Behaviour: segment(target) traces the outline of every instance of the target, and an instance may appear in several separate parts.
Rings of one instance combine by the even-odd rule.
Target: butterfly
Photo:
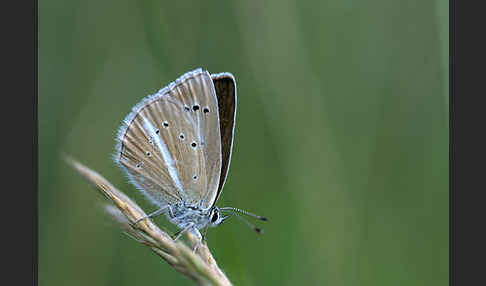
[[[138,103],[126,117],[118,132],[116,149],[114,160],[128,176],[129,181],[159,208],[144,219],[163,214],[181,230],[176,234],[175,240],[189,230],[199,239],[194,251],[199,247],[203,238],[199,230],[220,225],[230,216],[221,213],[228,212],[242,220],[258,232],[263,232],[238,214],[245,214],[264,221],[268,219],[243,210],[231,207],[219,208],[215,206],[225,183],[230,165],[235,126],[237,101],[236,81],[231,73],[211,74],[201,68],[186,73],[156,93],[148,96]]]

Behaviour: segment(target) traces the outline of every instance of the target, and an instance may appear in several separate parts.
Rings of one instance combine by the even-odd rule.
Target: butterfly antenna
[[[263,229],[257,227],[241,216],[237,213],[236,212],[232,212],[232,215],[236,217],[240,220],[247,224],[247,225],[258,233],[261,234],[263,233]]]
[[[247,211],[232,207],[222,207],[224,208],[220,208],[220,210],[227,210],[232,211],[236,214],[235,212],[241,213],[255,218],[263,221],[267,221],[269,220],[265,217],[264,217],[251,213]]]

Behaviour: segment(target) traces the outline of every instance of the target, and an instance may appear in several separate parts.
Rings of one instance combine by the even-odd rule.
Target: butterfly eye
[[[169,125],[167,121],[164,121],[163,124],[164,127],[168,127]]]
[[[194,142],[192,142],[191,145],[193,148],[196,148],[197,144]]]
[[[203,112],[205,113],[209,113],[209,108],[204,108]]]
[[[211,222],[213,223],[217,221],[219,216],[217,211],[214,211],[211,217]]]
[[[193,108],[194,111],[196,111],[200,109],[199,105],[194,105]]]

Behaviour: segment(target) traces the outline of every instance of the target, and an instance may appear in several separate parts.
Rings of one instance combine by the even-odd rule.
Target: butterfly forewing
[[[219,180],[218,190],[214,202],[216,201],[220,194],[224,185],[229,169],[231,158],[236,116],[237,99],[236,90],[236,85],[234,77],[229,73],[222,73],[218,74],[212,75],[213,82],[215,87],[218,104],[220,126],[222,159],[220,181]]]
[[[182,201],[194,205],[201,202],[203,208],[212,205],[212,199],[217,192],[221,166],[221,147],[217,101],[213,83],[208,72],[199,69],[194,71],[187,73],[156,94],[148,97],[136,106],[132,112],[127,117],[118,135],[117,161],[127,172],[131,180],[138,188],[143,190],[150,199],[161,206]]]

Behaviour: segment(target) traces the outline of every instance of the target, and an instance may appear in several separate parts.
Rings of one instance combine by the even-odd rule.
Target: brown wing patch
[[[234,77],[228,73],[223,73],[221,74],[212,75],[218,101],[219,117],[221,137],[221,149],[222,155],[221,174],[215,201],[216,201],[220,194],[224,185],[229,169],[231,158],[232,148],[233,142],[237,100],[236,97],[236,83]]]

